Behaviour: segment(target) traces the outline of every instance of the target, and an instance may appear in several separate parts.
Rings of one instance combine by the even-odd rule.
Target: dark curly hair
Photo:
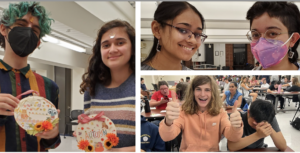
[[[129,61],[131,70],[135,73],[135,30],[128,22],[120,20],[116,19],[118,20],[113,20],[103,25],[99,31],[98,30],[98,35],[95,44],[93,48],[93,53],[89,62],[89,65],[88,70],[84,75],[83,73],[82,79],[83,81],[80,86],[80,93],[84,93],[88,88],[89,93],[91,96],[95,95],[95,87],[96,83],[99,83],[105,86],[105,85],[109,85],[111,82],[111,76],[110,69],[103,63],[101,55],[101,41],[102,37],[105,33],[111,29],[118,27],[124,27],[129,37],[131,44],[131,56]]]
[[[283,24],[283,25],[287,27],[289,36],[294,32],[298,32],[300,35],[300,13],[298,7],[294,3],[288,2],[257,2],[248,10],[246,19],[250,20],[250,27],[251,27],[253,20],[257,17],[259,17],[266,12],[267,12],[270,17],[274,17],[279,19]],[[291,50],[295,53],[292,59],[288,58],[291,63],[296,63],[298,58],[298,55],[297,48],[299,44],[299,39],[292,48]]]

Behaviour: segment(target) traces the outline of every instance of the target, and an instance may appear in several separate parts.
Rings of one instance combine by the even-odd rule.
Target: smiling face
[[[169,54],[168,55],[174,58],[186,61],[190,60],[201,44],[201,42],[197,42],[193,34],[192,37],[188,39],[182,35],[187,31],[185,30],[189,30],[194,33],[201,34],[202,34],[202,23],[200,18],[193,10],[189,9],[187,9],[175,18],[174,18],[173,22],[170,20],[165,23],[175,26],[176,28],[167,25],[162,29],[160,29],[161,33],[160,35],[161,37],[159,40],[162,47],[161,51],[165,51]]]
[[[205,83],[207,84],[200,85],[196,87],[194,91],[195,99],[197,103],[200,107],[201,110],[206,109],[206,107],[209,103],[211,100],[212,95],[211,91],[211,87],[210,83]]]
[[[161,94],[165,96],[168,96],[169,94],[169,89],[167,85],[161,85],[159,91],[160,89]]]
[[[131,43],[128,35],[126,32],[124,27],[117,27],[109,30],[105,33],[103,35],[101,39],[101,56],[104,64],[111,69],[116,69],[128,67],[130,66],[129,62],[131,55]]]

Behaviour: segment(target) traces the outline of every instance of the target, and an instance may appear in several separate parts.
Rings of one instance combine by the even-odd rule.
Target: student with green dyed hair
[[[45,151],[56,148],[60,143],[59,129],[57,124],[52,130],[45,132],[36,134],[35,136],[28,135],[16,122],[14,116],[14,110],[20,101],[15,97],[29,90],[35,90],[43,97],[51,101],[58,109],[58,86],[51,80],[32,71],[29,64],[27,64],[28,55],[32,53],[40,44],[40,39],[51,31],[50,27],[53,20],[48,16],[44,7],[39,5],[37,2],[22,2],[14,4],[9,4],[9,7],[2,12],[3,16],[0,20],[0,46],[4,48],[4,58],[0,60],[0,143],[0,152],[9,151],[17,152],[18,151],[28,152],[35,151]],[[21,97],[24,98],[29,95],[23,96]]]

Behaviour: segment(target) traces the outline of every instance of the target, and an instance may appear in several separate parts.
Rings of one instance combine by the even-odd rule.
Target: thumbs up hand
[[[232,126],[236,128],[240,128],[242,124],[242,119],[239,112],[237,110],[237,103],[238,105],[237,100],[234,104],[234,106],[232,110],[232,114],[231,112],[230,117],[231,126]]]
[[[166,112],[166,116],[165,120],[167,125],[169,126],[172,125],[174,120],[178,118],[179,118],[180,112],[180,107],[178,102],[175,102],[171,101],[173,102],[169,102],[167,103]]]

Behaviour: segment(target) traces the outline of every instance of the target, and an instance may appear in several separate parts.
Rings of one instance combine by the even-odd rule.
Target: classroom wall
[[[148,57],[149,54],[152,48],[153,42],[154,41],[150,41],[149,40],[145,41],[141,41],[141,46],[143,42],[145,45],[146,43],[146,47],[142,48],[141,49],[141,58],[142,56],[141,63],[143,59],[144,60],[147,56]]]

